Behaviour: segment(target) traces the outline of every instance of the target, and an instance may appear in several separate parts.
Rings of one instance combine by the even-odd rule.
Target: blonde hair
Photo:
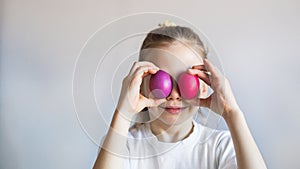
[[[158,25],[160,26],[160,27],[153,30],[148,33],[144,40],[140,49],[139,60],[142,60],[143,53],[142,50],[144,49],[153,48],[157,48],[161,47],[168,46],[175,42],[179,42],[189,47],[199,54],[203,59],[207,57],[208,49],[199,37],[190,27],[177,26],[174,22],[167,20]]]

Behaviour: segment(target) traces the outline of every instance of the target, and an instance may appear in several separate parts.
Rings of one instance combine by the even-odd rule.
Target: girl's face
[[[166,102],[162,104],[157,107],[150,107],[148,108],[151,121],[158,120],[162,122],[167,125],[173,125],[180,124],[187,120],[191,120],[193,115],[197,111],[198,107],[190,105],[189,100],[184,100],[181,96],[177,84],[177,80],[180,74],[187,71],[187,69],[195,65],[203,64],[203,61],[200,55],[193,50],[187,46],[179,42],[175,42],[170,45],[165,47],[157,48],[145,49],[142,51],[146,53],[142,59],[144,61],[148,61],[153,63],[161,69],[165,71],[170,74],[173,79],[173,88],[171,94],[166,98]],[[149,88],[149,84],[150,76],[146,76],[143,81],[141,89],[143,94],[147,97],[154,98],[151,94]],[[205,97],[207,93],[206,86],[200,84],[200,93],[197,97]]]

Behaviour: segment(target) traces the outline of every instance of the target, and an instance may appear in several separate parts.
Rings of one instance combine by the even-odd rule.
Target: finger
[[[160,70],[159,69],[157,66],[150,62],[146,61],[141,61],[139,62],[137,61],[133,63],[133,65],[130,70],[129,74],[130,76],[136,72],[136,69],[140,68],[138,67],[148,66],[152,67],[154,69]]]
[[[226,78],[221,71],[208,60],[209,59],[204,59],[204,63],[207,65],[208,69],[212,69],[210,70],[211,74],[211,79],[212,77],[213,81],[212,83],[215,84],[211,86],[213,90],[217,90],[217,88],[222,88],[222,87],[225,83]]]
[[[211,73],[212,77],[218,77],[222,76],[222,75],[218,68],[211,63],[208,59],[204,59],[204,63],[210,73]]]
[[[193,69],[197,69],[207,71],[207,67],[206,69],[205,65],[196,65],[192,66]]]
[[[214,77],[216,77],[216,68],[208,59],[204,59],[204,63],[207,68],[210,73],[211,71],[211,75]]]
[[[150,66],[141,66],[143,67],[139,67],[134,74],[135,75],[142,75],[142,78],[149,74],[154,74],[159,70]]]
[[[138,63],[139,62],[135,61],[132,66],[129,72],[129,75],[133,74],[132,73],[133,71],[134,73],[138,65]]]
[[[191,75],[196,75],[207,84],[210,85],[211,85],[211,83],[209,75],[207,73],[197,69],[188,69],[188,73],[193,74]]]
[[[146,107],[154,107],[158,106],[163,103],[167,101],[166,100],[165,98],[161,99],[150,99],[146,98]]]
[[[196,65],[192,66],[192,69],[197,69],[202,71],[208,75],[210,76],[211,74],[207,69],[205,65]]]
[[[135,90],[139,90],[140,86],[142,83],[142,81],[143,77],[144,77],[150,73],[153,74],[154,74],[159,70],[154,70],[153,67],[147,66],[142,66],[144,67],[139,67],[136,71],[131,77],[132,78],[131,80],[130,87],[134,89]]]

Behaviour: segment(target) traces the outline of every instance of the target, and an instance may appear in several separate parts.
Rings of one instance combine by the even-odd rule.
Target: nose
[[[173,87],[171,92],[170,95],[166,98],[168,101],[172,100],[176,101],[174,100],[180,101],[182,100],[178,86],[174,79],[171,81],[173,81],[172,84],[173,82]]]

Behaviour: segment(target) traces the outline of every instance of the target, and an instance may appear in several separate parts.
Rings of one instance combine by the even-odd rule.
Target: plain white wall
[[[0,168],[6,169],[71,168],[91,168],[96,157],[98,147],[84,131],[78,120],[74,109],[72,93],[72,78],[77,56],[87,39],[100,27],[112,20],[135,12],[164,12],[176,15],[187,19],[206,33],[215,46],[220,56],[226,75],[229,79],[239,104],[244,112],[251,130],[269,168],[297,168],[300,164],[297,157],[300,150],[299,142],[300,118],[299,90],[300,76],[299,58],[300,30],[300,2],[295,0],[288,1],[284,0],[275,1],[267,0],[243,1],[232,0],[224,1],[150,1],[146,2],[134,1],[84,1],[52,0],[44,1],[30,0],[26,1],[16,0],[0,0],[1,48],[1,74],[0,155]],[[102,135],[105,131],[105,125],[94,107],[89,106],[93,100],[86,99],[82,93],[74,93],[80,104],[79,111],[83,114],[78,113],[82,123],[92,125],[85,128],[98,142],[97,136]],[[104,107],[106,118],[110,118],[114,104]],[[87,64],[84,74],[89,74],[97,64]],[[143,23],[139,25],[133,25],[143,28]],[[121,70],[129,68],[123,65]],[[104,77],[103,85],[108,77]],[[92,90],[89,85],[86,90]]]

